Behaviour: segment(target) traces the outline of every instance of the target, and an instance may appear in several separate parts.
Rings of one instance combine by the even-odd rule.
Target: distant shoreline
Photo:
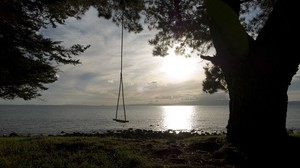
[[[144,104],[126,104],[126,106],[224,106],[229,105],[229,100],[219,100],[221,101],[213,102],[198,102],[200,101],[194,102],[183,102],[179,103],[161,104],[148,103]],[[85,107],[83,106],[92,107],[106,107],[104,106],[110,107],[117,106],[115,105],[94,105],[76,104],[12,104],[8,103],[6,104],[0,104],[0,106],[80,106]],[[288,105],[300,105],[300,101],[290,101],[289,100]]]
[[[80,106],[85,107],[83,106],[90,107],[114,107],[117,105],[91,105],[69,104],[0,104],[0,106]],[[223,104],[126,104],[126,106],[223,106],[230,105],[225,103]]]

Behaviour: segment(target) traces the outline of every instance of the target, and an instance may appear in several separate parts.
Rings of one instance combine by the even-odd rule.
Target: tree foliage
[[[206,49],[208,49],[212,46],[209,28],[207,24],[207,20],[206,13],[203,7],[203,1],[190,1],[170,0],[162,1],[150,0],[146,6],[146,18],[145,22],[148,24],[150,29],[155,29],[159,30],[154,39],[150,40],[150,44],[154,45],[153,56],[166,56],[169,48],[175,47],[176,52],[180,54],[189,54],[186,52],[186,48],[189,47],[201,53]]]
[[[13,99],[17,97],[22,98],[26,100],[40,96],[40,91],[48,89],[45,84],[51,83],[57,80],[57,76],[56,74],[58,70],[55,66],[55,64],[71,64],[75,65],[80,63],[78,59],[73,58],[74,55],[78,55],[84,52],[90,45],[85,46],[77,44],[74,45],[69,48],[63,46],[60,41],[54,41],[50,38],[46,38],[40,33],[40,29],[50,26],[56,27],[57,24],[63,24],[68,17],[75,17],[79,19],[82,14],[89,8],[83,5],[75,6],[71,3],[80,3],[77,1],[29,1],[31,0],[17,1],[5,0],[0,2],[0,75],[0,97],[7,99]]]
[[[225,77],[220,67],[216,66],[211,66],[207,65],[204,69],[206,77],[206,79],[202,84],[202,89],[204,92],[212,94],[213,93],[217,92],[218,90],[222,90],[227,91],[227,85],[225,79]]]

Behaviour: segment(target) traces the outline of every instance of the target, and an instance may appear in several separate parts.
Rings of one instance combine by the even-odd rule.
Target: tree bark
[[[299,57],[292,49],[296,46],[293,39],[297,35],[295,15],[292,13],[296,10],[292,3],[282,0],[278,0],[275,5],[264,27],[258,35],[257,39],[250,42],[250,50],[248,56],[245,60],[238,59],[238,57],[233,55],[222,39],[221,35],[214,29],[214,25],[210,25],[213,40],[217,53],[218,60],[222,60],[219,64],[224,73],[228,88],[230,100],[230,114],[227,129],[227,140],[251,156],[263,156],[265,151],[272,152],[275,146],[279,147],[286,142],[288,136],[286,128],[286,122],[288,99],[287,91],[293,76],[295,75],[298,69],[299,62]]]
[[[281,82],[281,79],[274,78],[272,79],[267,79],[262,76],[253,75],[236,76],[227,78],[229,92],[230,100],[230,114],[227,129],[227,137],[228,141],[233,143],[237,146],[247,151],[253,149],[252,143],[259,147],[267,145],[273,143],[278,143],[282,142],[287,138],[286,123],[287,105],[288,101],[287,94],[289,83]]]

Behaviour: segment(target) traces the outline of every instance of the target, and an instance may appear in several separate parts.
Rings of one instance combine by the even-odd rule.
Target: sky
[[[97,11],[92,8],[79,20],[72,18],[67,19],[65,25],[60,25],[56,28],[41,29],[41,33],[57,41],[63,41],[63,45],[70,46],[74,44],[91,45],[89,49],[79,56],[73,57],[80,59],[81,64],[75,66],[71,65],[57,65],[60,70],[57,75],[60,76],[56,82],[47,85],[48,90],[41,92],[42,96],[36,99],[25,101],[21,99],[7,100],[0,99],[0,104],[24,104],[57,105],[73,104],[80,105],[115,105],[117,101],[120,81],[121,28],[112,23],[110,20],[101,19],[97,17]],[[125,104],[185,104],[189,103],[198,104],[204,104],[228,101],[228,95],[223,92],[216,93],[212,95],[202,92],[202,82],[205,78],[205,76],[203,68],[208,62],[195,55],[189,58],[182,56],[176,56],[170,48],[168,57],[154,57],[152,54],[153,46],[149,45],[148,41],[154,37],[156,31],[148,31],[146,27],[141,33],[135,34],[124,31],[123,66],[123,79],[125,98]],[[300,75],[296,74],[288,93],[290,101],[296,101],[300,100]]]

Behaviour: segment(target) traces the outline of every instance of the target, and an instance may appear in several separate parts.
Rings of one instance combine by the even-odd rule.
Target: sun
[[[169,79],[175,81],[185,81],[190,79],[194,77],[197,67],[199,60],[194,58],[187,58],[183,56],[177,55],[175,54],[174,49],[169,49],[168,54],[168,56],[164,57],[162,61],[164,61],[162,63],[161,70],[164,75],[165,76]]]

